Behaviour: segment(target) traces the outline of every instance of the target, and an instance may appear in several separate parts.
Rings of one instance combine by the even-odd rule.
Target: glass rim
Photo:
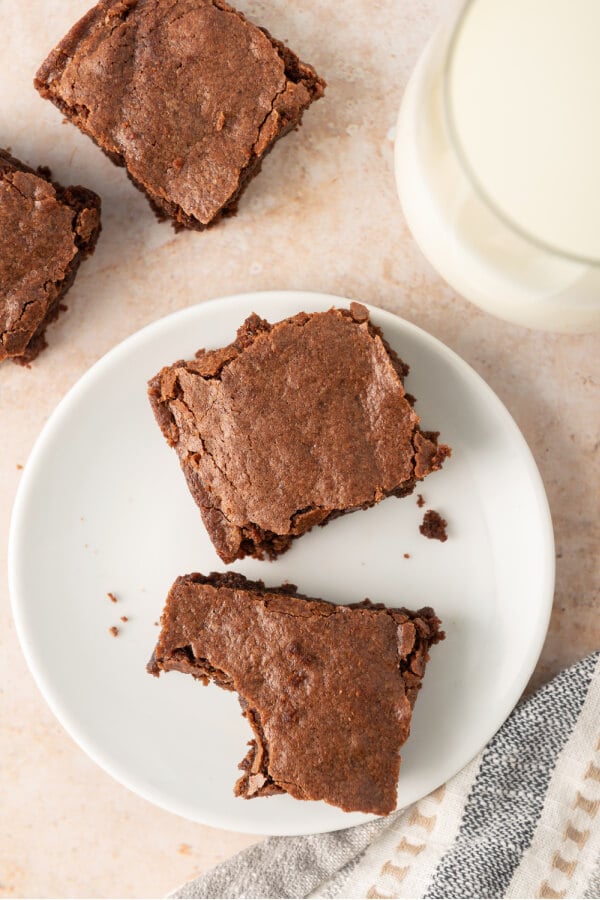
[[[545,241],[521,226],[511,216],[504,212],[490,196],[476,174],[464,150],[454,115],[454,110],[449,85],[457,44],[465,22],[471,9],[478,0],[462,0],[451,26],[451,31],[446,45],[442,70],[442,102],[445,122],[453,149],[464,173],[478,197],[503,224],[518,236],[538,249],[569,262],[592,266],[600,266],[600,257],[589,257],[584,254],[576,254]]]

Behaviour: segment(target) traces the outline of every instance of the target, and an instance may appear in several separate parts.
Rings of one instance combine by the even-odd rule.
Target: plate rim
[[[385,333],[386,323],[393,328],[398,326],[428,343],[436,353],[445,356],[463,373],[474,381],[495,406],[514,442],[519,445],[521,462],[527,469],[527,475],[537,503],[544,554],[541,562],[539,626],[530,645],[528,663],[520,665],[520,677],[513,682],[513,688],[498,707],[497,723],[464,764],[468,764],[482,750],[508,717],[520,699],[538,662],[546,637],[553,605],[555,581],[555,548],[551,513],[542,478],[530,447],[507,407],[481,375],[455,351],[421,327],[386,309],[336,294],[302,290],[273,289],[265,291],[243,292],[204,300],[160,317],[127,336],[95,361],[64,394],[38,433],[23,470],[11,511],[8,546],[8,580],[11,609],[20,646],[33,679],[45,702],[66,733],[92,761],[122,786],[156,806],[189,821],[246,834],[287,836],[331,832],[376,819],[372,814],[353,814],[353,822],[313,827],[309,831],[285,827],[275,832],[259,824],[251,829],[244,822],[237,824],[227,814],[191,815],[177,801],[171,804],[161,794],[160,799],[149,789],[129,780],[107,760],[102,749],[81,730],[69,711],[62,708],[60,699],[46,682],[37,662],[22,614],[18,583],[18,539],[38,461],[43,456],[46,443],[60,427],[72,404],[107,368],[175,320],[193,319],[202,310],[229,305],[270,302],[283,297],[285,301],[297,301],[298,309],[311,303],[348,306],[351,302],[359,302],[375,315]]]

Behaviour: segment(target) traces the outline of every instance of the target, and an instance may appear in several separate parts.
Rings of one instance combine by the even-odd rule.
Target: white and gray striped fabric
[[[293,838],[272,838],[243,852],[170,895],[179,898],[600,898],[600,651],[569,668],[527,700],[521,702],[482,753],[449,782],[413,806],[387,817],[342,832]]]

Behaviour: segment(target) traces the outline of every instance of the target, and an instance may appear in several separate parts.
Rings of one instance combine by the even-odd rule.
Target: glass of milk
[[[395,151],[396,178],[403,210],[415,238],[428,260],[458,292],[492,314],[529,327],[568,332],[600,331],[600,0],[466,0],[432,37],[415,69],[405,93],[398,121]]]

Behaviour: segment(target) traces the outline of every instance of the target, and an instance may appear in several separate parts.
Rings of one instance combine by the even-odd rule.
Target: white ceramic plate
[[[234,695],[174,672],[156,680],[144,672],[159,630],[154,626],[171,583],[180,574],[224,569],[207,536],[176,459],[155,423],[146,396],[146,381],[163,365],[193,354],[199,346],[218,347],[231,341],[239,324],[252,310],[273,322],[302,310],[322,310],[349,302],[332,296],[294,292],[272,292],[239,296],[197,305],[152,324],[111,351],[85,374],[52,414],[26,465],[14,510],[9,555],[11,593],[18,632],[32,672],[57,718],[85,751],[120,782],[152,802],[195,821],[252,833],[295,834],[334,830],[364,821],[370,817],[283,796],[247,801],[234,798],[232,790],[251,733]],[[387,312],[371,309],[373,320],[411,368],[406,387],[417,397],[423,428],[437,429],[454,450],[451,460],[419,486],[428,506],[439,510],[450,523],[447,543],[424,539],[417,530],[423,514],[413,497],[386,500],[375,508],[346,516],[301,538],[278,562],[241,561],[230,568],[273,585],[290,580],[308,594],[347,604],[368,597],[392,605],[434,605],[447,631],[447,641],[434,648],[403,756],[398,801],[400,806],[416,801],[453,775],[475,755],[506,718],[526,684],[541,650],[551,608],[554,567],[553,538],[547,501],[535,463],[515,423],[492,391],[466,363],[428,334]],[[108,633],[113,623],[121,629],[116,639]],[[109,590],[119,597],[118,605],[108,601]]]

